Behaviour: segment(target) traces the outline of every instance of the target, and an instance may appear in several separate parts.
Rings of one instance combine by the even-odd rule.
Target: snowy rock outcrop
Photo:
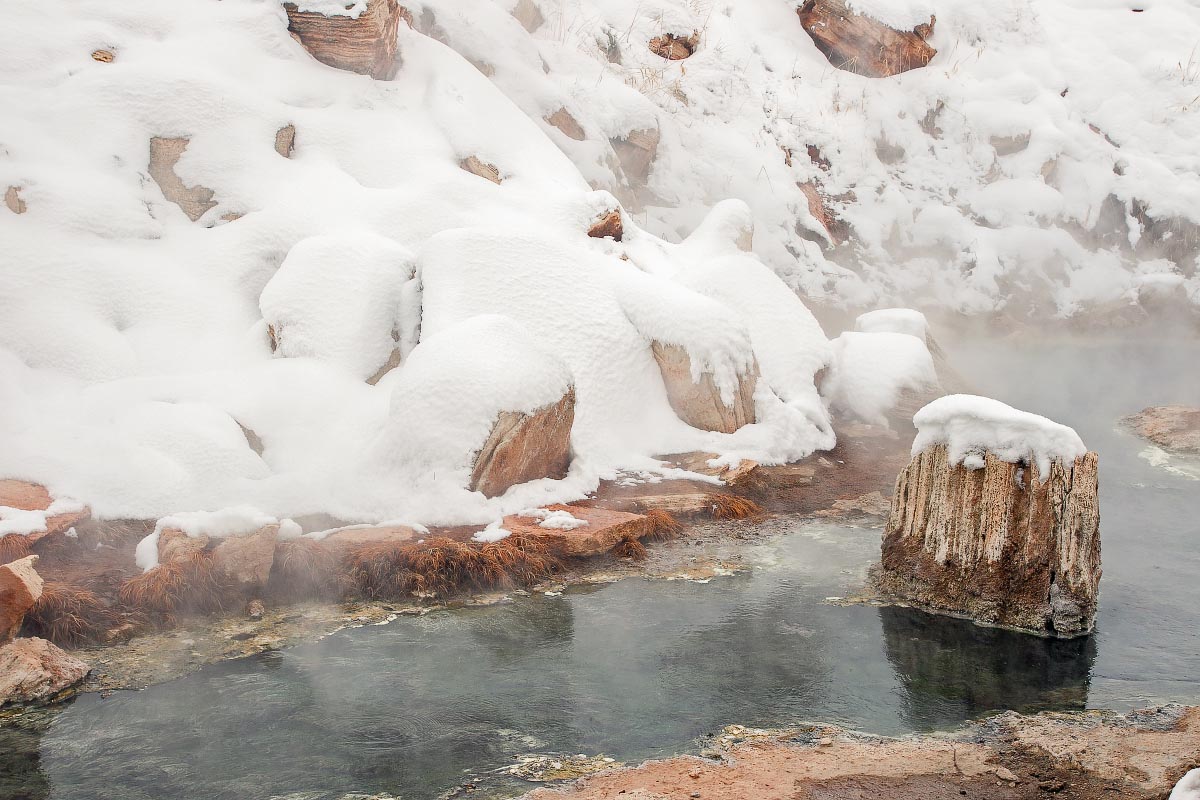
[[[980,623],[1016,628],[1048,636],[1073,637],[1092,631],[1101,569],[1100,554],[1097,455],[1087,450],[1072,429],[985,398],[954,394],[937,400],[916,414],[917,431],[912,461],[899,475],[884,536],[878,583],[882,591],[935,612],[966,616]]]
[[[392,391],[390,423],[374,446],[385,468],[417,485],[441,477],[490,497],[502,494],[514,485],[541,478],[562,479],[570,465],[572,427],[575,414],[575,389],[571,371],[562,360],[542,347],[517,323],[498,315],[479,315],[423,340],[413,352]]]
[[[408,15],[408,11],[394,0],[300,0],[283,4],[288,16],[288,29],[314,58],[330,66],[367,75],[377,79],[390,79],[397,70],[397,33],[400,21]]]
[[[807,0],[797,11],[805,30],[832,65],[840,69],[875,78],[887,77],[927,65],[937,51],[928,44],[927,40],[933,31],[935,20],[932,16],[909,31],[897,30],[870,15],[856,12],[857,4],[848,4],[843,0]]]
[[[653,341],[652,351],[660,369],[670,404],[681,420],[694,427],[704,430],[731,433],[755,421],[754,395],[758,379],[758,368],[756,362],[736,377],[736,388],[731,392],[723,392],[710,373],[697,370],[687,350],[680,346]]]
[[[413,257],[407,250],[390,239],[365,231],[309,237],[293,246],[277,272],[265,286],[259,300],[273,352],[278,356],[314,358],[343,366],[358,378],[374,382],[385,369],[398,363],[400,354],[414,347],[419,308],[409,308],[404,301],[415,293]]]
[[[34,568],[39,556],[31,555],[0,566],[0,644],[5,644],[15,638],[21,627],[25,615],[41,596],[43,585],[42,580]]]

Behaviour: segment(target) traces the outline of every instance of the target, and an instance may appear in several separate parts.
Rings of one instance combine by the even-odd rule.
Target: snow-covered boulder
[[[855,322],[855,331],[867,333],[891,333],[904,334],[921,339],[933,360],[934,371],[943,393],[970,393],[969,385],[951,364],[948,356],[935,337],[924,314],[913,309],[903,308],[884,308],[858,315]],[[916,408],[908,412],[909,418]]]
[[[540,478],[564,478],[570,465],[572,427],[575,411],[575,393],[571,371],[562,360],[539,344],[516,321],[497,315],[479,315],[426,338],[413,350],[392,390],[389,422],[376,443],[376,454],[388,468],[409,484],[441,479],[494,497],[515,485]]]
[[[832,341],[834,357],[829,371],[822,381],[821,390],[833,413],[871,424],[902,428],[910,425],[914,413],[942,393],[932,357],[922,339],[904,333],[847,331]]]
[[[836,68],[870,77],[887,77],[927,65],[937,51],[925,41],[932,35],[935,20],[933,16],[913,21],[911,30],[897,30],[869,13],[858,13],[860,2],[848,3],[844,0],[806,0],[797,10],[804,28],[818,48]]]
[[[284,357],[309,357],[341,365],[360,379],[371,379],[393,360],[393,352],[411,348],[410,333],[418,322],[401,314],[407,284],[413,277],[413,260],[408,250],[393,241],[365,230],[305,238],[292,247],[279,269],[262,290],[259,303],[275,354]]]
[[[390,79],[397,70],[397,33],[400,21],[406,17],[411,25],[411,15],[394,0],[299,0],[283,4],[288,17],[288,29],[314,58],[330,66],[363,74],[379,79]]]
[[[654,341],[651,346],[655,359],[659,366],[671,405],[681,420],[694,427],[704,430],[732,433],[745,425],[755,423],[754,395],[758,379],[757,363],[737,375],[733,392],[723,391],[710,373],[698,368],[684,346]]]
[[[48,701],[80,681],[87,675],[89,668],[87,664],[68,654],[50,642],[39,638],[19,638],[0,647],[0,705]]]
[[[39,557],[35,555],[31,555],[0,566],[0,644],[11,641],[19,632],[25,615],[42,594],[43,581],[34,568]]]
[[[27,543],[31,545],[44,538],[67,532],[70,528],[87,520],[91,515],[90,509],[77,501],[63,497],[54,498],[43,485],[25,481],[10,479],[0,479],[0,536],[16,534],[27,537]]]
[[[878,585],[887,593],[933,611],[966,616],[980,623],[1011,627],[1047,636],[1074,637],[1092,631],[1101,576],[1097,460],[1071,428],[987,398],[954,394],[934,401],[915,416],[918,433],[913,445],[913,461],[899,474],[884,535]]]

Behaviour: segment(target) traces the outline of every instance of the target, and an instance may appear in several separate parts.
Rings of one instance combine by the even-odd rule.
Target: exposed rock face
[[[88,665],[68,654],[48,641],[38,638],[22,638],[9,642],[0,648],[0,706],[11,703],[25,703],[49,700],[62,691],[81,681],[89,671]]]
[[[9,186],[6,190],[4,196],[4,201],[7,208],[15,214],[22,214],[26,212],[27,206],[25,202],[20,196],[20,187],[16,186]]]
[[[594,221],[588,231],[588,236],[594,238],[611,238],[618,242],[622,241],[623,233],[623,226],[620,209],[613,209],[608,211]]]
[[[828,234],[830,242],[835,246],[843,245],[850,237],[850,229],[848,224],[844,221],[829,207],[823,194],[816,184],[810,181],[798,184],[807,201],[810,214],[819,222]]]
[[[12,640],[20,630],[25,614],[41,596],[44,582],[33,568],[39,558],[36,554],[0,566],[0,644],[6,643]]]
[[[623,137],[610,139],[610,143],[617,157],[626,180],[632,186],[644,186],[648,181],[650,170],[655,159],[661,134],[657,128],[647,129],[632,130]]]
[[[475,156],[470,156],[460,161],[460,167],[464,170],[478,176],[486,179],[498,185],[502,182],[499,169],[494,165],[483,161]]]
[[[563,528],[541,527],[537,518],[514,515],[503,518],[503,528],[515,534],[521,533],[536,536],[558,555],[569,557],[593,556],[608,552],[616,545],[627,538],[640,538],[650,532],[648,519],[642,515],[592,507],[554,504],[545,508],[550,511],[563,510],[588,524],[569,529]]]
[[[469,487],[491,498],[500,495],[514,485],[541,478],[563,478],[568,471],[571,457],[570,438],[574,417],[575,391],[573,386],[558,402],[529,414],[517,412],[502,412],[497,419],[489,436],[477,454]]]
[[[385,80],[393,78],[398,67],[397,54],[397,34],[400,21],[408,13],[394,0],[368,0],[367,8],[358,17],[327,15],[316,12],[300,11],[294,3],[284,3],[288,18],[288,29],[315,59],[329,66]]]
[[[266,585],[274,562],[275,546],[279,528],[277,524],[270,524],[246,535],[221,538],[212,552],[215,564],[220,571],[237,586],[244,591],[252,591]]]
[[[49,510],[54,500],[46,488],[38,484],[12,479],[0,479],[0,506],[32,511]],[[84,507],[78,510],[46,516],[46,530],[28,534],[27,539],[31,545],[42,539],[63,533],[90,518],[90,508]]]
[[[328,534],[321,542],[322,546],[341,552],[349,551],[360,546],[376,544],[405,544],[416,541],[419,537],[416,530],[407,526],[376,526],[374,527],[360,527],[344,529]]]
[[[1200,408],[1176,405],[1145,408],[1142,412],[1122,418],[1122,423],[1133,429],[1137,434],[1164,449],[1174,452],[1188,454],[1200,454]]]
[[[295,145],[296,128],[292,123],[279,129],[276,134],[274,146],[276,151],[282,156],[286,158],[290,158]]]
[[[803,27],[832,65],[837,68],[870,77],[887,77],[927,65],[937,51],[925,41],[932,35],[935,20],[932,16],[928,24],[919,25],[912,31],[898,31],[871,17],[851,11],[844,0],[807,0],[797,10]]]
[[[528,32],[533,33],[544,24],[545,18],[537,4],[531,0],[518,0],[511,13],[517,20]]]
[[[159,564],[165,564],[184,559],[193,554],[206,550],[209,543],[209,537],[204,535],[194,537],[175,529],[165,528],[159,532],[158,547]]]
[[[1072,637],[1092,631],[1101,569],[1100,556],[1097,455],[1091,451],[1068,466],[1053,460],[1048,476],[1039,476],[1036,460],[1027,465],[1007,463],[987,453],[984,468],[974,470],[949,464],[946,446],[936,445],[917,455],[898,477],[883,541],[883,559],[877,582],[883,590],[932,611],[966,616],[981,623],[1011,627],[1051,636]]]
[[[565,108],[560,108],[552,114],[545,117],[545,121],[556,128],[565,135],[570,138],[577,141],[582,141],[586,138],[586,134],[582,126],[574,116],[567,112]]]
[[[681,60],[690,57],[695,51],[699,43],[700,35],[698,31],[694,31],[689,37],[670,33],[665,33],[650,40],[648,47],[655,54],[669,60]]]
[[[661,372],[671,406],[681,420],[698,429],[729,433],[755,421],[754,395],[759,372],[755,363],[746,374],[741,375],[732,405],[726,405],[711,375],[703,374],[699,383],[693,382],[690,356],[684,347],[656,342],[652,343],[652,350]]]
[[[165,198],[179,206],[192,221],[196,221],[206,212],[218,204],[213,200],[214,191],[202,186],[187,187],[175,172],[174,168],[189,144],[189,139],[182,137],[152,137],[150,141],[148,172],[158,185]]]

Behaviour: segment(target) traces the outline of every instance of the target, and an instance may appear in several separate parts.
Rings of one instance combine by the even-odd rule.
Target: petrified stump
[[[355,15],[326,15],[318,12],[302,11],[293,3],[284,3],[288,18],[288,30],[315,59],[329,66],[370,76],[377,79],[391,79],[397,70],[397,37],[399,22],[408,12],[394,0],[367,0],[366,8]]]
[[[688,424],[699,429],[727,433],[732,433],[745,425],[755,423],[754,395],[759,372],[756,362],[745,374],[741,375],[731,405],[727,405],[711,374],[703,373],[698,383],[693,380],[690,355],[684,347],[653,341],[652,350],[661,372],[671,407],[679,418]]]
[[[469,488],[490,497],[501,495],[514,485],[541,478],[563,478],[567,473],[571,461],[570,438],[574,418],[575,392],[573,386],[558,402],[529,414],[507,411],[500,414],[475,458]]]
[[[965,616],[978,622],[1068,638],[1092,631],[1101,569],[1100,556],[1097,457],[1093,451],[1075,459],[1073,465],[1051,460],[1048,476],[1039,474],[1036,458],[1026,463],[1008,463],[986,452],[982,469],[950,464],[946,445],[935,445],[918,454],[899,474],[884,537],[882,567],[877,577],[880,589],[932,611]]]
[[[148,171],[153,180],[157,183],[165,198],[179,206],[192,221],[196,221],[206,212],[218,204],[213,200],[214,190],[201,186],[186,186],[175,172],[175,167],[189,143],[189,139],[182,137],[152,137],[150,141]]]
[[[797,10],[803,27],[818,48],[834,67],[869,77],[887,77],[927,65],[937,51],[926,42],[932,33],[936,18],[931,17],[928,24],[918,25],[913,31],[898,31],[871,17],[851,11],[844,0],[806,0]]]

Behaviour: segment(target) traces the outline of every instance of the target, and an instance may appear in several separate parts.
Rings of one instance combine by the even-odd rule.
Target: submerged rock
[[[87,664],[72,656],[46,640],[38,638],[22,638],[11,641],[0,648],[0,704],[39,702],[52,699],[61,692],[78,683],[87,675],[89,668]]]
[[[1149,407],[1138,413],[1123,418],[1121,422],[1139,435],[1165,450],[1186,454],[1200,454],[1200,408],[1177,405],[1169,406]]]
[[[19,632],[25,615],[42,595],[43,581],[34,568],[38,555],[30,555],[0,567],[0,644],[11,641]]]
[[[916,26],[912,31],[899,31],[870,16],[853,12],[844,0],[807,0],[797,10],[803,27],[818,48],[834,67],[869,77],[887,77],[927,65],[937,51],[926,42],[932,34],[936,18],[931,17],[929,23]]]
[[[1045,635],[1071,637],[1089,633],[1093,627],[1101,569],[1100,556],[1097,455],[1091,451],[1069,463],[1051,460],[1048,474],[1040,474],[1037,458],[1024,463],[1007,463],[988,451],[982,467],[951,463],[947,445],[938,444],[918,453],[898,477],[883,541],[882,568],[877,577],[880,589],[932,611],[962,615],[981,623],[1011,627]]]

